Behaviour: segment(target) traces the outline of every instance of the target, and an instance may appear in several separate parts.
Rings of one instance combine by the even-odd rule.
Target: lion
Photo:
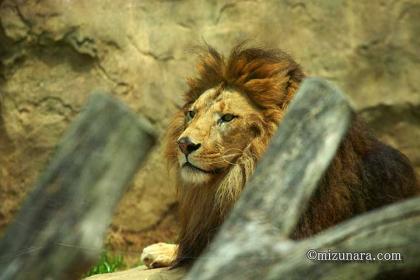
[[[179,245],[160,243],[148,246],[143,250],[142,260],[150,268],[170,266],[174,267],[190,264],[200,255],[212,239],[241,193],[281,122],[288,106],[305,76],[300,66],[287,53],[276,49],[249,48],[239,45],[234,47],[227,59],[209,45],[201,51],[197,68],[198,75],[187,80],[190,89],[186,92],[184,106],[174,117],[169,127],[166,142],[166,156],[171,167],[175,170],[177,192],[179,203],[180,228]],[[419,194],[420,190],[415,172],[406,156],[375,138],[355,114],[351,126],[326,172],[320,181],[317,189],[291,237],[297,239],[305,238],[361,213]]]

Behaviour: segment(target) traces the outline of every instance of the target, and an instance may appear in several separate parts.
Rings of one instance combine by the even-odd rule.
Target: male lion
[[[236,46],[227,60],[210,46],[204,51],[197,66],[198,76],[188,80],[189,89],[185,95],[185,105],[175,116],[169,128],[166,152],[170,165],[174,167],[177,175],[176,184],[179,198],[181,228],[178,245],[159,243],[145,248],[142,255],[143,262],[149,267],[176,266],[187,263],[199,256],[215,234],[252,174],[256,164],[263,154],[283,117],[286,109],[304,77],[301,67],[283,51]],[[291,237],[297,239],[309,236],[360,213],[415,195],[420,192],[415,173],[408,160],[403,154],[379,141],[369,133],[360,120],[355,116],[352,121],[352,125],[340,146],[329,168],[319,183],[318,190],[310,201],[309,206]]]

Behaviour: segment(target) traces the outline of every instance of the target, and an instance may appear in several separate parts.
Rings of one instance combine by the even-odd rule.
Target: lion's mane
[[[246,149],[234,165],[214,182],[198,187],[183,186],[182,180],[177,177],[176,187],[179,201],[180,229],[178,254],[175,266],[197,257],[210,241],[224,220],[227,214],[237,200],[245,184],[252,174],[255,166],[267,147],[271,138],[276,131],[286,108],[296,92],[304,76],[300,66],[287,54],[279,50],[268,50],[257,48],[244,48],[240,45],[232,50],[230,56],[226,59],[213,48],[207,47],[200,52],[196,78],[188,79],[189,88],[184,97],[185,107],[177,113],[170,124],[166,141],[166,155],[170,166],[176,170],[180,168],[176,159],[177,148],[176,141],[183,131],[185,110],[206,90],[221,85],[232,87],[244,93],[261,109],[262,127],[263,135],[260,135],[260,141],[254,143]],[[297,239],[311,235],[355,215],[386,204],[417,194],[419,190],[414,171],[406,157],[394,149],[382,143],[372,136],[355,115],[352,126],[339,148],[329,168],[319,184],[318,190],[310,201],[309,206],[291,237]]]

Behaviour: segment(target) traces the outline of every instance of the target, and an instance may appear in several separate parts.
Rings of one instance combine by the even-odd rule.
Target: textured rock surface
[[[168,1],[102,0],[80,1],[70,0],[18,1],[0,0],[0,231],[8,223],[69,122],[77,113],[91,91],[97,88],[109,90],[128,104],[133,110],[148,117],[162,136],[170,116],[181,102],[181,94],[185,89],[184,77],[193,71],[193,58],[189,47],[206,41],[226,53],[239,40],[250,39],[257,44],[283,48],[290,53],[301,63],[308,74],[325,77],[338,84],[352,99],[355,107],[360,110],[381,138],[399,148],[407,154],[420,171],[420,57],[420,0],[382,1],[292,1]],[[173,239],[175,230],[173,215],[175,204],[171,183],[162,160],[161,147],[154,151],[143,171],[135,180],[116,213],[109,239],[110,246],[116,250],[132,250],[136,256],[142,245],[157,239]]]

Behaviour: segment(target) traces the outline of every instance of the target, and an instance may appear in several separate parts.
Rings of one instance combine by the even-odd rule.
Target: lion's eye
[[[223,115],[220,119],[220,122],[229,122],[233,120],[236,116],[235,116],[232,114],[227,114]]]
[[[189,120],[193,119],[196,113],[194,112],[196,111],[190,110],[189,110],[186,115],[188,120]]]

